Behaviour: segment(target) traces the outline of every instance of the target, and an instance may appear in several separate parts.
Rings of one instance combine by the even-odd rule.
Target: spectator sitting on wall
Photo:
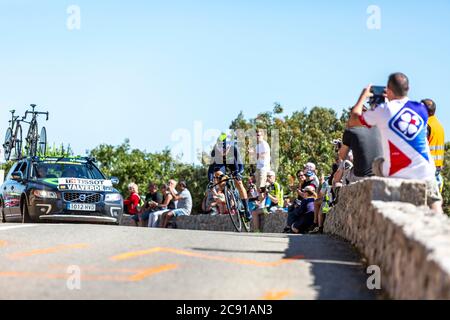
[[[132,216],[132,219],[141,226],[147,226],[150,213],[159,210],[159,206],[163,201],[163,196],[158,190],[157,185],[153,183],[149,183],[148,192],[145,197],[145,203],[142,209],[142,213]]]
[[[367,177],[373,176],[372,168],[372,164],[374,160],[382,156],[381,140],[379,131],[377,127],[370,128],[360,125],[362,126],[356,126],[346,129],[343,136],[343,144],[339,151],[339,157],[341,161],[347,160],[350,151],[352,151],[353,157],[353,168],[348,172],[347,180],[351,183],[359,181]]]
[[[317,197],[314,187],[308,186],[303,190],[304,196],[303,194],[303,199],[299,208],[294,211],[292,220],[292,224],[290,225],[290,229],[292,233],[301,234],[307,233],[309,229],[310,229],[314,222],[314,203]]]
[[[316,165],[314,163],[310,162],[304,165],[304,172],[307,173],[309,173],[308,172],[313,174],[313,176],[309,177],[309,181],[313,181],[311,183],[316,187],[316,191],[317,193],[320,186],[320,182],[319,179],[317,175]],[[308,176],[307,177],[308,179]]]
[[[160,189],[163,196],[163,201],[159,206],[158,204],[158,209],[155,211],[150,212],[148,222],[148,227],[150,227],[154,228],[159,227],[160,223],[160,218],[163,213],[176,209],[176,202],[170,191],[169,190],[171,184],[172,186],[175,182],[175,180],[171,180],[170,179],[169,184],[165,184],[161,185]]]
[[[255,232],[260,232],[260,218],[262,214],[269,213],[273,213],[282,208],[284,200],[283,190],[280,184],[276,180],[276,174],[272,171],[267,172],[267,184],[265,188],[264,187],[265,193],[263,199],[265,206],[264,208],[259,208],[252,212],[253,216],[253,225]]]
[[[173,187],[169,190],[175,200],[178,201],[177,208],[168,212],[163,213],[161,218],[162,222],[161,228],[166,228],[168,225],[170,219],[174,217],[183,216],[187,216],[191,214],[193,202],[192,201],[192,197],[190,191],[188,190],[186,182],[182,181],[178,183],[178,193]]]
[[[125,209],[127,214],[134,216],[138,216],[139,210],[140,197],[138,193],[138,186],[134,183],[130,183],[128,186],[129,196],[124,202]],[[137,220],[133,218],[137,226]]]
[[[424,181],[427,185],[427,203],[435,213],[443,213],[442,206],[442,199],[435,176],[436,170],[427,139],[428,110],[424,104],[408,99],[409,85],[409,80],[407,76],[401,73],[394,73],[389,76],[385,97],[386,101],[370,110],[363,112],[364,103],[373,96],[371,85],[364,89],[351,113],[349,123],[350,127],[365,125],[369,127],[374,126],[379,127],[382,143],[383,157],[374,160],[373,171],[375,175],[380,176],[404,179],[418,179]]]
[[[204,199],[202,205],[202,209],[204,213],[213,215],[222,214],[226,214],[227,212],[226,204],[225,195],[223,191],[224,187],[224,184],[218,184],[210,189],[210,188],[206,191]],[[216,171],[214,179],[214,183],[220,183],[219,178],[220,173]]]
[[[258,189],[254,181],[255,181],[255,177],[253,176],[249,179],[247,189],[247,193],[249,197],[249,210],[252,212],[256,210],[259,206],[260,202],[259,201],[259,194]]]
[[[350,183],[348,179],[350,175],[350,173],[353,167],[353,152],[350,150],[347,155],[347,158],[344,160],[341,159],[340,156],[338,161],[339,165],[338,168],[333,177],[333,184],[334,188],[339,188]],[[341,147],[341,149],[343,148],[345,147]]]

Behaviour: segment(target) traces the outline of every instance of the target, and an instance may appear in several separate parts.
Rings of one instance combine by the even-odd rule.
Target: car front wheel
[[[28,208],[28,207],[26,203],[25,202],[22,206],[22,223],[31,223],[33,222],[29,215]]]

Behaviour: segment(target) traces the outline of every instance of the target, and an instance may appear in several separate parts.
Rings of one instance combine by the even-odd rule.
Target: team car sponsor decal
[[[93,191],[108,192],[113,190],[113,185],[111,180],[91,179],[67,178],[58,178],[58,186],[59,190],[68,191]]]

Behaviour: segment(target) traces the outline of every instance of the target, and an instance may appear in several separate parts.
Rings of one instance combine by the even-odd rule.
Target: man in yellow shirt
[[[440,191],[442,194],[443,186],[443,179],[441,173],[444,164],[445,144],[445,135],[444,128],[435,115],[436,111],[436,105],[434,101],[430,99],[425,99],[421,101],[427,107],[429,116],[428,123],[428,140],[430,147],[431,154],[434,160],[437,171],[436,170],[436,175],[439,186]]]

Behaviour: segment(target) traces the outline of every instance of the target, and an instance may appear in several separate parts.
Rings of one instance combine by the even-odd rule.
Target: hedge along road
[[[107,226],[74,224],[0,224],[0,299],[205,299],[269,300],[288,299],[377,299],[377,293],[367,288],[367,274],[358,254],[346,242],[324,235],[310,236],[246,234]]]

